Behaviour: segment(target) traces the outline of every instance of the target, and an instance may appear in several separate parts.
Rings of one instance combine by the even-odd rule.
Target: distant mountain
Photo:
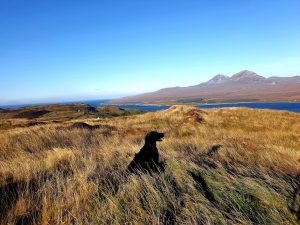
[[[219,74],[219,75],[214,76],[211,80],[207,81],[206,84],[220,84],[225,83],[229,81],[230,77],[227,77],[229,76]]]
[[[258,75],[252,71],[244,70],[240,72],[235,74],[231,77],[229,77],[225,75],[217,75],[210,80],[201,84],[216,84],[233,83],[241,83],[258,82],[265,81],[266,79],[265,77]]]
[[[231,82],[238,82],[247,83],[262,82],[266,80],[266,78],[255,73],[251,71],[250,71],[245,70],[233,75],[230,79]]]
[[[157,91],[149,93],[117,99],[110,103],[129,103],[164,104],[191,103],[210,103],[233,102],[251,102],[274,101],[300,101],[300,76],[286,77],[274,77],[266,78],[251,71],[244,70],[235,74],[230,77],[222,74],[218,74],[208,81],[197,85],[186,87],[173,87],[161,89]]]

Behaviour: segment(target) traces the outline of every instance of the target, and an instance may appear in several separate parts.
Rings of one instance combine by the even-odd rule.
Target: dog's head
[[[145,138],[145,142],[148,143],[155,143],[157,141],[162,141],[163,137],[164,137],[164,133],[160,133],[155,131],[152,131],[148,133]]]

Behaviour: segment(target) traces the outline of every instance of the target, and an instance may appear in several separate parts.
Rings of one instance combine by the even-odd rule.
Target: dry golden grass
[[[244,108],[230,109],[201,110],[186,106],[174,106],[168,110],[127,117],[120,117],[100,120],[82,119],[69,121],[62,124],[53,124],[22,128],[16,128],[0,132],[0,197],[10,201],[6,208],[2,206],[1,224],[13,224],[21,221],[36,224],[298,224],[295,212],[300,209],[292,195],[298,183],[296,177],[300,172],[300,114],[267,110],[256,110]],[[144,135],[151,130],[165,132],[165,140],[159,143],[158,147],[162,157],[168,163],[165,173],[152,175],[146,174],[135,175],[126,173],[126,168],[136,152],[142,147]],[[101,128],[95,130],[68,128],[75,121],[83,121],[93,125],[105,124],[115,128],[108,131]],[[205,194],[205,190],[190,176],[191,172],[203,178],[216,201],[209,200]],[[209,148],[217,144],[223,145],[218,152],[208,155]],[[14,195],[7,193],[7,183],[13,184],[16,188],[11,191]]]

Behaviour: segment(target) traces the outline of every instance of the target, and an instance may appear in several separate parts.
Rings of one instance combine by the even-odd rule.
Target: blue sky
[[[140,0],[80,1],[69,0],[33,1],[1,0],[0,9],[0,105],[23,102],[72,100],[77,99],[92,99],[116,97],[157,90],[164,87],[177,86],[186,86],[201,83],[220,73],[230,75],[244,69],[252,70],[264,76],[283,76],[300,75],[300,0],[294,0],[250,0],[246,1],[236,0],[169,0],[154,0],[144,1]]]

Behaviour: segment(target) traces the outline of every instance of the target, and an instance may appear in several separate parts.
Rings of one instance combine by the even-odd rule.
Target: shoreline
[[[109,106],[113,106],[118,107],[135,106],[140,107],[138,106],[153,107],[170,107],[174,105],[184,105],[197,107],[206,106],[220,106],[243,104],[300,104],[300,102],[232,102],[214,103],[184,104],[152,104],[134,103],[132,104],[128,103],[118,104],[114,103],[112,104],[99,101],[95,100],[88,100],[86,101],[63,102],[53,103],[38,103],[26,104],[6,105],[0,105],[0,109],[4,110],[11,109],[17,109],[27,107],[31,107],[42,106],[59,104],[60,105],[83,104],[90,105],[94,107]],[[91,105],[91,102],[95,103]]]

